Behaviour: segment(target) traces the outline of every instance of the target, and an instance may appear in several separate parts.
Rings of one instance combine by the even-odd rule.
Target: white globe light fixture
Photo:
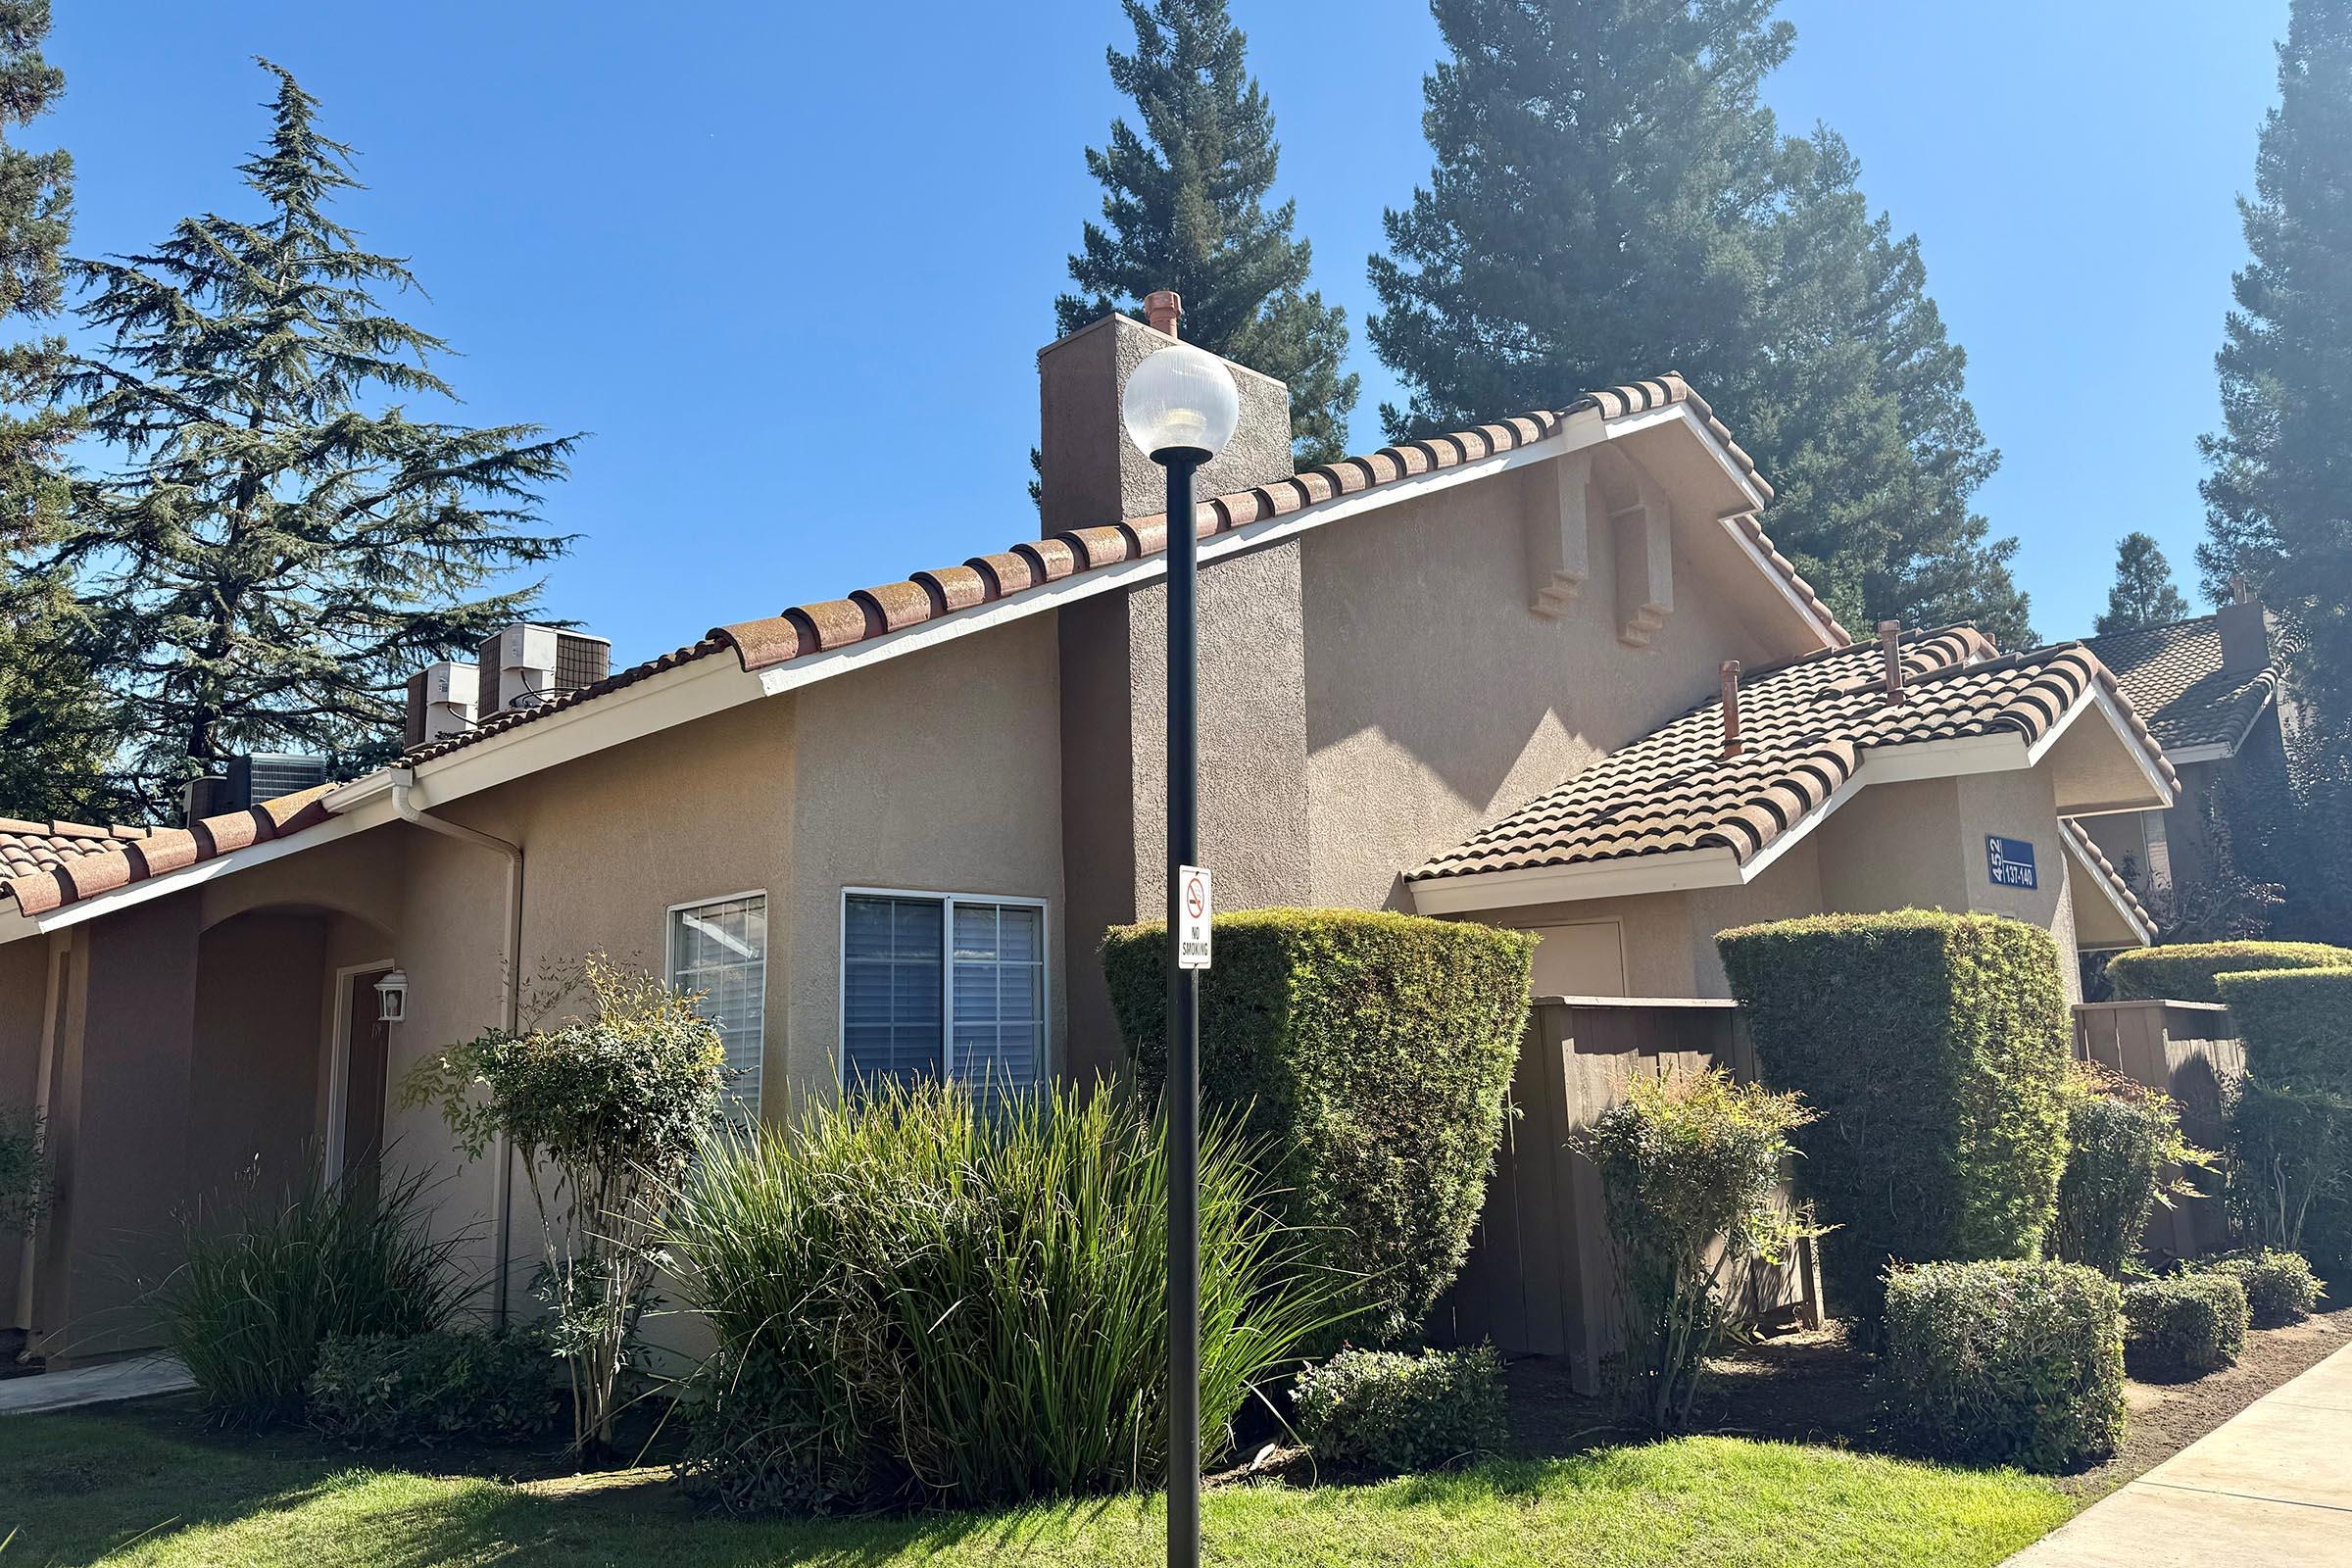
[[[1179,343],[1151,354],[1132,371],[1122,397],[1122,416],[1127,434],[1140,450],[1157,462],[1169,462],[1169,455],[1191,456],[1196,464],[1213,457],[1229,443],[1240,419],[1239,394],[1231,373],[1220,360],[1194,345]]]

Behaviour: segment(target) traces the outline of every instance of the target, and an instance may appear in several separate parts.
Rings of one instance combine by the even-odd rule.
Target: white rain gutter
[[[524,863],[522,849],[514,843],[426,813],[410,799],[415,777],[412,768],[390,769],[390,800],[395,815],[408,823],[503,856],[507,862],[502,993],[503,1028],[512,1035],[519,1025],[519,969]],[[509,1318],[509,1280],[512,1258],[512,1154],[504,1134],[495,1139],[496,1189],[493,1230],[496,1276],[494,1291],[494,1322],[503,1329]]]

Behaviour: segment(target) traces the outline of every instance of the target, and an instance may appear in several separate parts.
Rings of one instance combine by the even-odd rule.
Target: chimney
[[[1740,662],[1732,660],[1721,662],[1720,671],[1723,735],[1722,757],[1727,760],[1740,756],[1743,751],[1740,725],[1740,682],[1742,669]]]
[[[1148,321],[1152,328],[1172,338],[1179,337],[1178,322],[1182,313],[1182,298],[1176,291],[1163,289],[1152,291],[1144,302]]]
[[[2261,601],[2252,594],[2245,578],[2241,575],[2231,578],[2232,600],[2218,611],[2215,619],[2221,643],[2223,672],[2234,675],[2250,675],[2270,667],[2272,661],[2272,645],[2267,613]]]
[[[1885,699],[1890,705],[1907,703],[1910,699],[1904,688],[1900,645],[1901,624],[1898,619],[1881,621],[1878,626],[1883,654]]]
[[[1107,315],[1039,352],[1042,415],[1039,465],[1041,533],[1047,534],[1160,514],[1165,504],[1165,473],[1126,438],[1119,408],[1127,377],[1145,358],[1175,340],[1182,302],[1173,290],[1154,290],[1143,303],[1150,324],[1119,314]],[[1289,389],[1279,380],[1228,361],[1240,396],[1241,416],[1233,439],[1219,456],[1201,466],[1196,478],[1196,495],[1202,500],[1285,478],[1294,472]]]

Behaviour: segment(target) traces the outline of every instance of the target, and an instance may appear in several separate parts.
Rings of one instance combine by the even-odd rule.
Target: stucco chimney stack
[[[1144,302],[1148,322],[1154,329],[1171,337],[1179,336],[1179,321],[1182,312],[1181,296],[1175,291],[1162,289],[1153,291],[1147,296]]]
[[[2231,602],[2221,607],[2214,617],[2221,645],[2223,671],[2231,675],[2249,675],[2270,667],[2272,661],[2272,647],[2267,612],[2261,601],[2254,595],[2242,574],[2231,579]]]
[[[1722,757],[1727,760],[1740,756],[1743,750],[1740,726],[1740,683],[1742,667],[1740,661],[1729,660],[1720,664],[1721,702],[1723,724]]]
[[[1878,627],[1883,654],[1885,699],[1889,705],[1909,702],[1908,694],[1904,688],[1900,644],[1901,622],[1895,618],[1880,622]]]

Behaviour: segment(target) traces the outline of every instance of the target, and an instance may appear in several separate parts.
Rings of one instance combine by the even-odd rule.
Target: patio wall
[[[1568,1143],[1622,1098],[1635,1078],[1725,1067],[1743,1081],[1755,1076],[1755,1059],[1735,1002],[1684,999],[1547,998],[1536,1001],[1511,1090],[1519,1115],[1509,1126],[1463,1273],[1434,1315],[1433,1331],[1461,1344],[1490,1338],[1504,1353],[1565,1356],[1574,1388],[1585,1394],[1597,1391],[1601,1361],[1616,1345],[1616,1280],[1597,1170]],[[1818,1291],[1802,1289],[1811,1269],[1759,1270],[1749,1283],[1749,1309],[1758,1316],[1817,1312]]]
[[[2197,1147],[2219,1151],[2224,1141],[2222,1106],[2224,1086],[2244,1073],[2244,1053],[2225,1004],[2170,1001],[2135,1001],[2079,1004],[2075,1009],[2075,1048],[2078,1058],[2102,1064],[2145,1086],[2167,1093],[2180,1104],[2184,1136]],[[2152,1215],[2146,1232],[2146,1250],[2160,1256],[2192,1256],[2229,1248],[2227,1217],[2218,1195],[2221,1184],[2218,1172],[2195,1178],[2206,1199],[2180,1200]]]

